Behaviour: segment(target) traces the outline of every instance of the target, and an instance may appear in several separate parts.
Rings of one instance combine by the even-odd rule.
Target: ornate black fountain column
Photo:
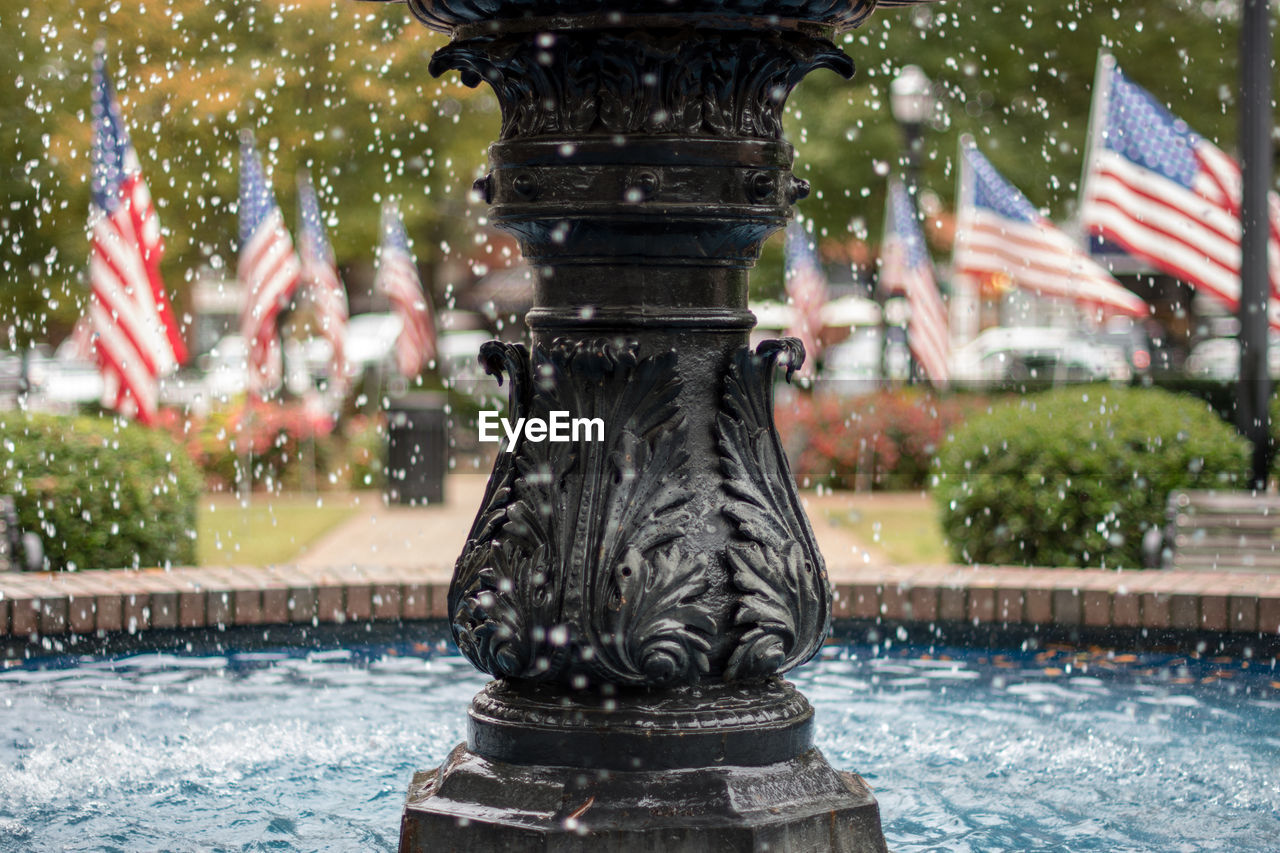
[[[772,395],[775,369],[791,374],[805,356],[796,340],[779,340],[748,350],[747,274],[765,237],[783,225],[808,186],[790,173],[794,150],[782,138],[783,101],[808,72],[824,67],[849,77],[854,66],[829,37],[866,19],[875,0],[409,0],[418,18],[454,39],[430,61],[433,75],[457,69],[466,85],[490,84],[503,109],[501,139],[490,148],[491,172],[477,183],[496,225],[516,234],[537,275],[532,347],[491,342],[480,353],[488,372],[509,382],[511,416],[547,419],[555,411],[603,423],[564,442],[524,440],[498,460],[453,580],[449,603],[457,644],[470,661],[497,678],[471,703],[468,739],[438,768],[415,777],[404,814],[401,850],[884,850],[877,806],[860,778],[833,770],[811,744],[813,708],[779,675],[813,656],[828,629],[831,595],[823,564],[773,426]]]

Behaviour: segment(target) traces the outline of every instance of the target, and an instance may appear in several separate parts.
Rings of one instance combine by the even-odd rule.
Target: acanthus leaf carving
[[[480,668],[497,676],[536,678],[560,665],[563,652],[557,644],[554,627],[549,631],[545,620],[554,607],[554,595],[548,575],[537,567],[546,565],[545,548],[527,548],[516,538],[507,535],[508,529],[520,529],[509,518],[518,471],[510,454],[499,454],[450,587],[449,606],[455,639],[461,651]],[[532,406],[529,351],[522,345],[492,341],[482,345],[479,358],[486,372],[502,384],[504,375],[510,379],[508,410],[517,417],[528,417]]]
[[[824,563],[803,509],[773,422],[773,372],[779,364],[785,368],[788,380],[804,360],[804,350],[799,341],[790,338],[762,343],[754,353],[744,347],[735,354],[726,378],[725,389],[717,421],[718,445],[727,499],[723,511],[735,526],[737,537],[726,549],[731,582],[740,597],[732,621],[741,633],[725,671],[727,680],[763,677],[787,670],[809,659],[817,651],[829,627],[831,596]]]
[[[717,622],[699,599],[707,590],[705,554],[691,557],[676,545],[655,552],[648,562],[638,550],[630,548],[614,570],[615,599],[608,606],[610,630],[600,648],[617,671],[642,674],[648,683],[663,684],[688,680],[709,670],[710,637],[716,632]]]
[[[482,353],[487,369],[512,376],[512,410],[519,416],[545,417],[552,411],[568,411],[574,418],[602,419],[603,441],[533,442],[522,439],[511,453],[500,453],[491,482],[497,482],[456,569],[451,595],[454,630],[461,650],[480,668],[501,676],[573,682],[580,677],[617,684],[650,685],[693,681],[711,667],[707,655],[718,625],[701,598],[706,591],[705,558],[686,553],[679,543],[692,519],[686,473],[685,422],[675,403],[681,387],[674,351],[639,358],[635,346],[559,340],[526,356],[522,348],[490,343]]]

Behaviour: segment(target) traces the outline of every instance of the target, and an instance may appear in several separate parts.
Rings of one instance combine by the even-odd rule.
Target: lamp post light
[[[932,116],[934,109],[934,100],[931,81],[917,65],[906,65],[890,84],[890,106],[893,117],[903,131],[906,143],[904,151],[905,182],[914,207],[918,190],[918,181],[923,139],[922,129],[925,122]]]
[[[459,72],[465,86],[491,85],[502,110],[501,139],[489,148],[490,172],[474,185],[497,227],[514,234],[536,274],[531,346],[490,342],[479,353],[486,370],[508,384],[513,416],[545,422],[556,414],[600,423],[563,440],[529,434],[500,453],[450,586],[447,610],[459,651],[495,679],[471,702],[467,737],[439,768],[415,775],[402,819],[401,852],[464,850],[811,850],[886,853],[877,803],[861,778],[834,769],[813,745],[813,708],[781,675],[815,655],[827,634],[832,608],[831,586],[773,422],[774,373],[793,374],[806,355],[796,339],[768,341],[751,350],[747,278],[766,237],[784,227],[809,185],[792,174],[794,151],[781,134],[785,98],[807,73],[823,68],[851,77],[854,64],[831,39],[867,20],[877,0],[797,0],[786,7],[760,0],[408,0],[414,15],[452,40],[432,56],[430,73]]]

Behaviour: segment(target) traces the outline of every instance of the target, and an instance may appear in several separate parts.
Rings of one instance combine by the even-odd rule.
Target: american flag
[[[905,293],[910,309],[908,340],[913,355],[926,376],[935,383],[945,383],[948,378],[949,331],[946,311],[934,278],[932,264],[911,198],[901,182],[894,180],[889,185],[881,278],[881,287],[887,291]]]
[[[988,276],[1009,279],[1013,284],[1049,296],[1064,298],[1104,314],[1147,315],[1147,305],[1135,294],[1122,286],[1074,241],[1044,217],[1029,202],[1025,196],[1003,178],[966,135],[961,141],[961,166],[954,265],[957,272],[981,278]]]
[[[1157,268],[1218,297],[1233,311],[1239,307],[1241,239],[1240,211],[1242,178],[1238,165],[1221,150],[1195,132],[1121,72],[1111,56],[1101,55],[1095,85],[1092,119],[1093,130],[1080,216],[1085,228]],[[1280,196],[1269,193],[1270,224],[1269,249],[1271,326],[1280,328]]]
[[[786,230],[785,253],[786,260],[785,289],[794,312],[794,324],[785,334],[800,339],[807,357],[800,369],[802,376],[813,376],[821,348],[820,336],[823,326],[821,311],[827,300],[827,282],[810,238],[801,224],[793,220]]]
[[[379,249],[375,286],[389,298],[395,311],[403,321],[402,329],[396,343],[397,365],[402,375],[411,378],[416,377],[427,363],[436,356],[436,332],[433,314],[430,303],[423,291],[398,206],[393,202],[387,202],[382,209],[382,237]]]
[[[186,351],[159,272],[163,243],[158,219],[107,74],[102,48],[99,44],[93,67],[93,139],[91,157],[91,247],[90,266],[91,296],[89,313],[92,329],[91,343],[104,378],[104,405],[150,424],[158,408],[159,381],[186,359]]]
[[[291,300],[300,280],[300,263],[249,132],[244,131],[241,140],[238,276],[245,295],[241,319],[241,333],[246,343],[248,354],[248,391],[259,399],[268,396],[281,384],[283,369],[277,322],[280,313]]]
[[[334,384],[343,382],[346,376],[345,341],[349,313],[347,295],[337,271],[334,253],[327,238],[317,197],[309,175],[301,171],[298,178],[298,195],[300,231],[299,246],[302,285],[315,309],[320,332],[329,342],[332,348],[329,372],[330,382]]]

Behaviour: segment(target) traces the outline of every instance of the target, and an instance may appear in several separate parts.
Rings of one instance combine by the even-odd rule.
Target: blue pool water
[[[877,792],[891,848],[899,853],[1042,853],[1070,851],[1213,853],[1280,850],[1280,675],[1271,664],[1064,652],[991,654],[960,649],[833,647],[793,677],[818,709],[820,745],[834,765],[861,772]],[[0,670],[0,851],[394,851],[402,800],[413,771],[435,765],[463,735],[464,706],[485,681],[463,659],[430,647],[387,646],[312,652],[289,650],[210,656],[146,655]]]

